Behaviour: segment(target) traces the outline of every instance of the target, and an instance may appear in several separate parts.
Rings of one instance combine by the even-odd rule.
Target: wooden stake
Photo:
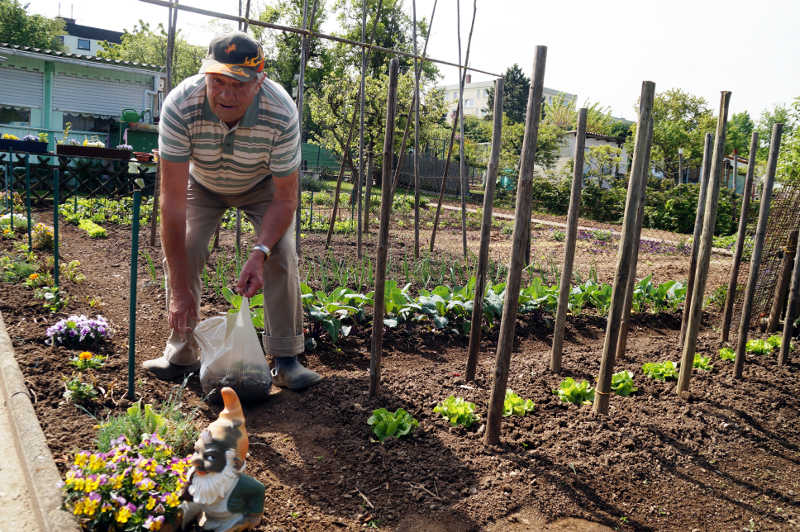
[[[696,211],[696,215],[692,240],[692,245],[686,295],[684,300],[684,304],[679,343],[683,345],[689,313],[689,305],[694,286],[697,258],[705,210],[705,204],[707,188],[709,178],[713,143],[713,139],[710,133],[705,133],[704,148],[699,187],[699,193]]]
[[[331,242],[337,215],[339,199],[340,195],[341,185],[343,179],[346,160],[345,154],[349,148],[355,128],[356,119],[355,118],[356,108],[354,108],[353,115],[350,124],[350,128],[348,133],[347,142],[345,143],[341,162],[337,179],[331,217],[327,234],[325,248],[328,249]]]
[[[357,204],[357,258],[361,260],[362,254],[362,241],[363,237],[362,230],[362,202],[361,197],[365,166],[364,155],[364,140],[365,102],[365,83],[367,64],[367,56],[366,51],[363,47],[361,50],[361,64],[359,98],[359,161],[357,185],[354,191]],[[365,42],[366,36],[366,22],[367,0],[363,0],[362,5],[362,13],[361,40]]]
[[[741,320],[739,326],[734,365],[734,377],[741,380],[745,358],[745,351],[752,312],[752,305],[761,259],[766,232],[772,191],[775,175],[783,127],[783,123],[775,123],[772,132],[766,178],[765,176],[760,202],[758,223],[754,240],[754,247],[751,255],[749,276],[742,307]]]
[[[435,240],[439,221],[442,203],[447,181],[447,177],[454,143],[455,133],[457,125],[457,120],[454,119],[445,162],[440,188],[430,241],[430,252],[433,252],[435,244]],[[456,116],[460,113],[460,103],[457,105]]]
[[[298,127],[301,146],[302,146],[303,130],[304,90],[304,81],[306,62],[307,36],[304,34],[301,39],[300,63],[299,68],[296,105],[298,112]],[[301,246],[301,219],[302,197],[302,157],[301,159],[301,165],[298,175],[297,200],[297,206],[295,214],[295,243],[297,256],[300,256],[302,251]],[[303,19],[302,24],[305,31],[308,21],[308,9],[307,0],[303,0]],[[238,236],[240,233],[239,225],[240,221],[240,216],[237,208],[237,247],[239,243]]]
[[[382,347],[384,305],[385,301],[385,283],[389,225],[392,205],[391,164],[393,152],[393,137],[395,117],[397,82],[399,63],[397,58],[392,58],[389,67],[389,81],[387,98],[386,121],[383,154],[381,193],[382,193],[379,238],[376,254],[374,304],[373,329],[371,346],[369,397],[376,397],[379,388]]]
[[[722,90],[709,179],[706,194],[706,204],[700,246],[698,252],[698,260],[695,273],[695,283],[691,300],[686,302],[690,307],[690,312],[687,324],[686,335],[682,348],[682,359],[676,392],[680,393],[688,391],[693,365],[697,337],[701,322],[703,299],[712,249],[712,242],[716,221],[718,201],[723,168],[723,161],[727,118],[731,92]]]
[[[547,46],[537,46],[533,67],[533,72],[526,113],[526,123],[522,149],[515,210],[515,223],[512,237],[513,241],[497,350],[494,374],[494,384],[489,405],[485,439],[486,445],[493,445],[498,443],[515,328],[524,255],[525,231],[525,223],[530,221],[532,177],[537,144],[539,122],[541,115],[541,103],[547,50]]]
[[[463,71],[460,77],[459,102],[459,116],[458,114],[460,132],[459,147],[459,164],[460,186],[462,241],[463,257],[467,258],[466,221],[466,196],[468,192],[468,186],[466,174],[466,165],[465,142],[463,94],[464,90],[466,69],[469,59],[469,44],[465,57]],[[460,0],[457,0],[458,38],[458,51],[459,63],[461,63],[461,43],[460,20]],[[473,0],[473,8],[472,23],[469,35],[469,42],[471,43],[472,32],[474,28],[477,0]]]
[[[631,254],[628,277],[618,338],[614,355],[615,359],[623,356],[626,350],[633,296],[636,282],[636,276],[638,261],[638,255],[641,238],[641,231],[643,220],[647,182],[650,174],[650,159],[654,122],[651,118],[648,125],[647,148],[644,154],[645,161],[643,167],[642,186],[640,191],[639,204],[636,213],[634,230],[633,247]]]
[[[493,206],[500,151],[502,143],[502,107],[504,78],[498,78],[495,82],[495,95],[493,123],[492,145],[486,175],[486,185],[484,190],[483,213],[474,298],[473,305],[466,373],[466,381],[474,380],[480,344],[483,300],[485,289],[486,274],[488,267],[488,258]]]
[[[781,347],[778,358],[778,365],[789,364],[789,355],[794,324],[796,317],[794,310],[795,310],[800,293],[800,241],[794,251],[794,264],[790,291],[786,309]]]
[[[743,192],[735,252],[733,258],[723,315],[721,337],[723,343],[728,341],[737,285],[739,269],[744,247],[746,225],[752,191],[755,162],[755,155],[758,148],[758,133],[753,131],[751,139],[748,164]],[[686,301],[689,301],[688,294]]]
[[[646,170],[645,165],[649,148],[647,144],[653,104],[655,84],[645,80],[642,84],[639,107],[639,117],[630,178],[628,188],[622,234],[618,254],[618,261],[607,323],[607,327],[600,367],[597,382],[593,410],[597,414],[607,414],[612,375],[615,362],[615,351],[617,346],[621,321],[630,272],[630,264],[636,234],[635,229],[638,208],[642,189],[645,183]]]
[[[587,116],[587,108],[581,108],[578,112],[575,146],[573,158],[574,163],[571,193],[568,213],[565,252],[559,287],[559,293],[551,354],[550,371],[560,374],[564,333],[576,245],[578,222],[580,211],[581,192],[583,179],[584,153]]]
[[[773,297],[773,303],[770,313],[767,328],[767,332],[773,332],[777,331],[788,294],[792,272],[793,258],[793,253],[797,246],[798,236],[798,230],[792,230],[787,240],[787,245],[784,247],[782,261]]]
[[[369,146],[367,157],[367,171],[365,177],[366,186],[365,187],[365,205],[363,225],[363,229],[364,233],[369,233],[370,209],[371,191],[373,172],[373,166],[374,158],[372,149],[372,145]]]
[[[420,65],[416,58],[417,54],[417,30],[416,7],[416,0],[412,0],[413,30],[413,49],[415,57],[414,62],[414,93],[413,97],[414,127],[413,176],[414,174],[414,255],[415,259],[419,259],[419,202],[420,198],[419,181],[419,156],[418,152],[419,148],[419,91]]]

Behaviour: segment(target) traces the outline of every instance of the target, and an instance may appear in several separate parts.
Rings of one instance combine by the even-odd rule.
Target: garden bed
[[[267,486],[266,511],[259,530],[353,530],[369,527],[391,530],[529,530],[560,518],[576,517],[623,530],[784,530],[800,528],[800,443],[798,363],[778,368],[773,356],[749,357],[743,381],[733,379],[733,363],[719,360],[715,315],[708,315],[697,350],[712,357],[713,371],[694,373],[691,397],[681,399],[673,393],[674,383],[649,380],[640,371],[643,362],[678,358],[679,314],[636,314],[627,353],[617,361],[617,370],[632,370],[639,391],[631,397],[612,397],[609,416],[593,417],[590,407],[561,403],[554,392],[564,375],[595,382],[603,344],[605,319],[590,312],[569,319],[561,377],[548,372],[551,320],[538,312],[519,317],[508,387],[537,404],[533,415],[503,419],[501,447],[486,449],[481,440],[494,367],[497,327],[484,338],[475,384],[463,381],[467,339],[420,324],[386,331],[380,399],[367,398],[370,330],[357,324],[350,336],[331,346],[324,336],[303,361],[326,378],[317,386],[300,394],[274,388],[269,402],[246,409],[251,455],[247,471]],[[63,263],[78,258],[85,282],[62,281],[71,298],[65,310],[50,315],[22,284],[0,283],[0,308],[58,468],[64,473],[75,451],[92,448],[97,420],[63,399],[63,381],[72,372],[66,361],[76,352],[44,345],[46,328],[68,314],[105,315],[114,331],[107,365],[93,374],[107,393],[87,408],[98,420],[126,409],[130,229],[107,224],[108,239],[92,240],[75,226],[63,224],[60,244]],[[147,402],[163,402],[179,384],[157,380],[138,367],[141,361],[160,355],[167,332],[160,271],[153,280],[146,261],[140,261],[136,337],[136,393]],[[366,421],[374,408],[405,408],[421,422],[411,438],[372,443]],[[616,262],[616,244],[580,243],[577,269],[584,273],[592,265],[601,281],[610,282]],[[470,429],[452,428],[432,408],[452,393],[474,402],[483,420]],[[639,258],[640,277],[654,271],[658,282],[684,277],[689,257],[651,252]],[[562,242],[552,240],[552,229],[541,229],[532,237],[542,273],[547,274],[547,260],[560,267]],[[197,376],[188,379],[183,408],[199,410],[203,424],[216,418],[217,408],[204,403]],[[392,235],[393,279],[401,280],[403,257],[413,263],[413,236],[401,231]],[[306,233],[303,242],[303,268],[325,261],[324,234]],[[441,262],[458,262],[461,238],[451,227],[436,237]],[[337,257],[355,257],[355,237],[337,234],[332,245]],[[208,288],[201,305],[205,317],[228,308],[226,302]],[[712,262],[709,292],[726,281],[727,259]],[[510,239],[500,227],[493,234],[492,254],[500,258]],[[233,257],[232,231],[223,231],[222,246],[214,255]],[[374,256],[374,233],[365,239],[364,255]],[[14,241],[2,240],[2,253],[10,253]],[[476,230],[470,234],[471,248],[478,249]],[[157,264],[160,250],[147,249]],[[139,242],[146,242],[150,228],[145,228]]]

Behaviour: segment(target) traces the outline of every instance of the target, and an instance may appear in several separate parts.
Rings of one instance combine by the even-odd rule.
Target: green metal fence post
[[[54,169],[53,188],[54,213],[53,228],[53,238],[54,260],[53,272],[54,280],[54,285],[57,289],[59,286],[59,225],[58,221],[59,209],[59,193],[60,177],[58,169]]]
[[[136,314],[137,281],[138,265],[138,249],[139,215],[142,193],[141,189],[137,186],[134,191],[133,198],[131,260],[130,265],[130,287],[129,310],[128,385],[127,398],[132,401],[135,399],[134,383],[135,365],[135,336]],[[136,181],[143,184],[143,180],[137,179]]]
[[[14,187],[13,164],[14,153],[12,147],[9,150],[8,175],[7,182],[8,186],[7,191],[8,189],[7,200],[9,201],[10,209],[10,228],[13,234],[14,232]]]
[[[28,245],[28,251],[32,251],[32,222],[31,211],[30,188],[30,154],[26,154],[25,161],[25,187],[26,201],[27,223]]]

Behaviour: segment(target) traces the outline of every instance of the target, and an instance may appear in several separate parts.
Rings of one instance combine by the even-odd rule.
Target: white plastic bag
[[[217,388],[228,386],[234,389],[242,401],[262,401],[268,397],[271,384],[270,370],[251,319],[248,298],[242,297],[240,309],[237,313],[209,318],[199,323],[194,331],[200,350],[200,380],[204,393],[208,393]]]

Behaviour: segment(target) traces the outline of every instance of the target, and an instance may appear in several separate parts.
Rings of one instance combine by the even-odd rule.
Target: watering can
[[[134,109],[130,108],[126,108],[121,110],[121,122],[138,122],[140,118],[139,113]]]

